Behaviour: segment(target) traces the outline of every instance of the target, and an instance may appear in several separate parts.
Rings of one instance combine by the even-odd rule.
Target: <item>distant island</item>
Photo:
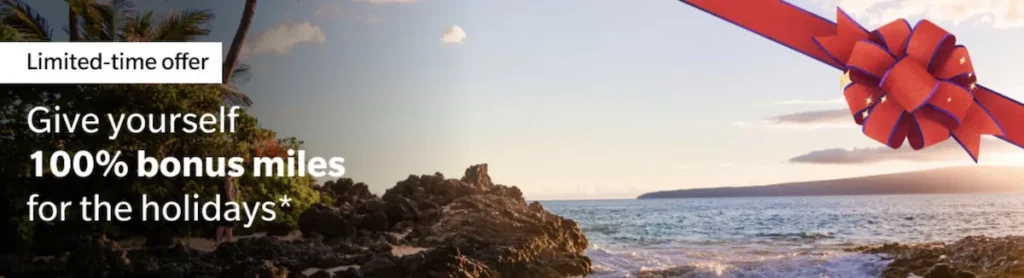
[[[1024,192],[1024,168],[1013,167],[970,166],[870,176],[841,179],[786,183],[758,186],[706,188],[663,191],[648,193],[639,196],[638,199],[677,198],[751,197],[866,195],[899,194],[937,194],[960,193],[1015,193]]]

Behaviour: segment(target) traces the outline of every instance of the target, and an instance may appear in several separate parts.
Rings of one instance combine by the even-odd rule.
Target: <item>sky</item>
[[[254,67],[252,80],[241,89],[256,101],[250,111],[264,127],[305,141],[307,154],[344,157],[348,177],[365,182],[378,194],[411,174],[441,173],[458,178],[470,164],[487,163],[494,182],[521,187],[527,199],[590,199],[631,198],[649,191],[704,187],[753,185],[861,176],[975,163],[952,141],[920,151],[892,150],[864,136],[848,114],[839,86],[841,72],[675,0],[622,1],[618,0],[502,1],[492,0],[260,0],[242,61]],[[870,30],[904,16],[913,22],[926,17],[953,33],[971,52],[979,83],[1018,100],[1024,100],[1024,70],[1016,66],[1024,63],[1024,0],[803,0],[790,2],[832,20],[839,5]],[[231,42],[245,1],[225,1],[136,1],[138,8],[163,13],[186,9],[211,9],[218,17],[209,25],[213,32],[201,41]],[[1024,165],[1024,150],[995,139],[983,142],[981,165]],[[66,23],[66,5],[61,1],[30,1],[58,32]]]

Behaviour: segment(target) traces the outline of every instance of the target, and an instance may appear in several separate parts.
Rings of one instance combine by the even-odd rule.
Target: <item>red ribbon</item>
[[[904,19],[894,21],[874,31],[867,31],[840,9],[835,23],[781,0],[754,0],[732,1],[710,0],[681,0],[681,1],[811,57],[845,72],[852,82],[844,88],[845,97],[856,123],[862,126],[865,135],[896,150],[907,140],[915,151],[954,138],[977,163],[982,135],[992,135],[1024,148],[1024,105],[976,83],[976,77],[966,48],[955,44],[955,37],[929,21],[923,20],[913,27]]]

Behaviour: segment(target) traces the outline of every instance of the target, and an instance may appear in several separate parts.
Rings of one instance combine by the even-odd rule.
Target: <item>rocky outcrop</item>
[[[1024,277],[1024,236],[1013,236],[996,238],[981,236],[970,236],[949,244],[940,243],[911,245],[891,244],[876,247],[862,248],[856,251],[877,254],[882,254],[893,261],[883,272],[883,277],[890,278],[904,278],[913,275],[929,278],[964,278],[977,277],[981,278]]]
[[[316,203],[300,215],[298,222],[301,232],[306,235],[310,235],[317,234],[328,237],[344,237],[356,234],[356,226],[353,222],[352,216],[350,211],[324,206]]]
[[[588,244],[574,222],[543,211],[532,210],[522,201],[495,195],[476,195],[456,200],[444,207],[440,220],[436,224],[418,229],[411,242],[421,246],[444,246],[449,245],[457,248],[464,257],[489,265],[500,275],[506,277],[562,277],[566,275],[584,275],[589,273],[590,263],[588,258],[581,255]]]
[[[589,244],[575,222],[549,213],[539,203],[527,204],[517,187],[493,184],[484,164],[469,167],[461,179],[447,179],[442,174],[411,176],[390,189],[381,198],[371,194],[365,184],[343,179],[325,184],[322,192],[334,201],[329,204],[313,205],[299,216],[298,225],[303,237],[297,240],[283,240],[273,236],[247,238],[219,245],[214,252],[200,252],[177,242],[172,245],[158,244],[144,249],[127,251],[103,237],[85,242],[75,251],[44,261],[19,258],[0,258],[0,277],[53,277],[83,275],[90,277],[463,277],[555,277],[584,276],[590,273],[590,260],[582,253]],[[270,225],[273,235],[285,235],[291,227]]]

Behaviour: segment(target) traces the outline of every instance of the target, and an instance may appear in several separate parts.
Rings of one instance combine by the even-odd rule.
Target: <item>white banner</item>
[[[0,42],[0,84],[220,84],[222,80],[222,43],[215,42],[19,42]]]

